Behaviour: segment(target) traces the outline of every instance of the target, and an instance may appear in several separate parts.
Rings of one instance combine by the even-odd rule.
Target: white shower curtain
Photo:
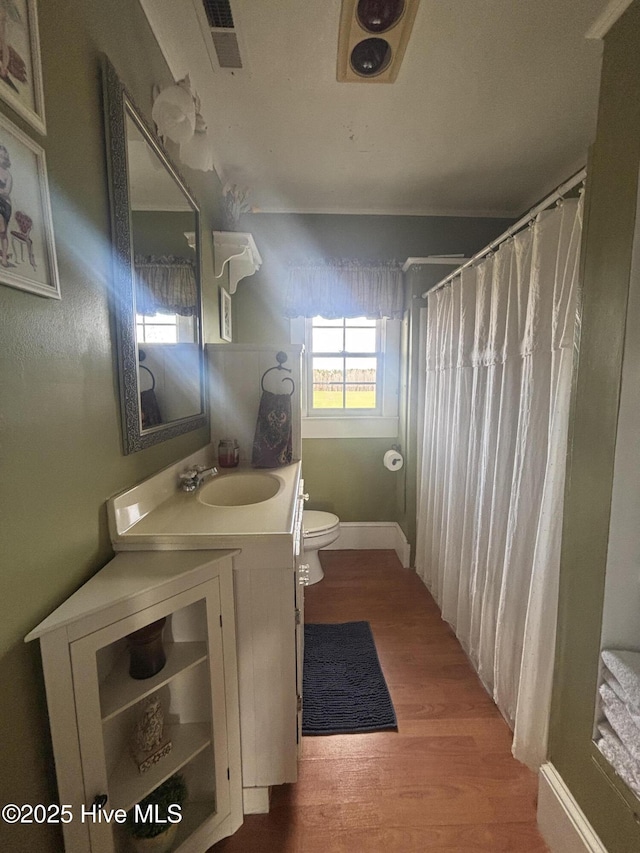
[[[477,265],[466,269],[448,286],[428,295],[425,353],[424,436],[420,466],[416,566],[479,673],[480,677],[514,731],[513,755],[535,769],[545,760],[554,652],[563,493],[576,309],[582,198],[569,200],[539,214],[534,222]]]

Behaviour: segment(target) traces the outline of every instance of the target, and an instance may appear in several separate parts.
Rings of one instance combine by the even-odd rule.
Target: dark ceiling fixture
[[[358,42],[351,52],[350,61],[351,66],[356,73],[365,76],[373,76],[379,74],[388,66],[392,56],[392,51],[387,41],[381,38],[369,38],[362,41]]]
[[[358,22],[366,31],[377,34],[384,33],[397,23],[402,15],[405,5],[404,0],[359,0],[357,7],[357,16]]]
[[[420,0],[342,0],[338,52],[337,79],[341,82],[395,82],[407,45]]]

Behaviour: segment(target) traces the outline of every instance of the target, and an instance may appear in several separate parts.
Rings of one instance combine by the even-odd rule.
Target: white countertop
[[[190,457],[154,476],[109,501],[109,523],[112,541],[115,550],[197,549],[238,547],[249,538],[268,536],[292,536],[300,477],[301,463],[296,462],[278,469],[254,469],[249,466],[242,466],[232,471],[221,469],[222,476],[261,471],[279,479],[283,485],[275,496],[259,503],[242,506],[212,506],[202,503],[198,498],[198,492],[183,492],[178,485],[178,473],[190,465],[199,464],[201,460]],[[210,462],[204,455],[204,464]]]
[[[181,554],[158,553],[151,555],[147,553],[119,554],[91,578],[26,636],[25,643],[49,632],[101,613],[116,604],[129,605],[128,611],[121,614],[119,618],[134,612],[140,605],[134,601],[138,598],[148,598],[149,592],[160,587],[167,587],[179,578],[181,591],[202,582],[206,577],[208,566],[230,556],[235,556],[238,550],[192,551]]]

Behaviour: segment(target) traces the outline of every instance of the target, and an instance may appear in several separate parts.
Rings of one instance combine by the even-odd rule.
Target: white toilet
[[[314,584],[323,579],[324,573],[321,566],[318,553],[320,549],[325,548],[336,540],[339,536],[340,520],[335,514],[321,511],[305,510],[303,514],[303,525],[304,559],[309,566],[308,575],[308,585]]]

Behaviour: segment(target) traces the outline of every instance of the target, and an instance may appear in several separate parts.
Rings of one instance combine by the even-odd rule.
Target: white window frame
[[[384,350],[383,341],[384,337],[383,320],[375,320],[375,325],[364,328],[375,328],[375,351],[366,353],[342,351],[338,352],[315,352],[312,347],[314,319],[307,318],[305,322],[305,351],[309,353],[310,357],[305,359],[306,385],[306,408],[310,417],[374,417],[382,415],[384,376]],[[313,356],[319,357],[342,358],[346,356],[354,357],[376,358],[376,373],[375,392],[376,406],[368,408],[313,408]],[[348,384],[344,375],[342,383],[335,383],[344,385]],[[333,328],[344,329],[345,327],[334,326]]]
[[[398,434],[399,419],[401,320],[378,320],[377,345],[378,352],[377,409],[339,409],[313,410],[310,404],[312,383],[311,370],[311,320],[297,318],[291,321],[291,342],[304,345],[303,359],[302,418],[302,438],[354,438],[375,437],[396,438]]]
[[[184,316],[176,314],[163,314],[174,321],[164,324],[160,324],[153,319],[158,315],[144,315],[136,313],[136,341],[138,336],[138,326],[142,326],[144,339],[136,342],[140,344],[151,344],[160,343],[166,345],[171,345],[181,343],[194,343],[194,325],[192,316]],[[175,328],[176,332],[176,342],[146,341],[146,326],[164,325]]]

